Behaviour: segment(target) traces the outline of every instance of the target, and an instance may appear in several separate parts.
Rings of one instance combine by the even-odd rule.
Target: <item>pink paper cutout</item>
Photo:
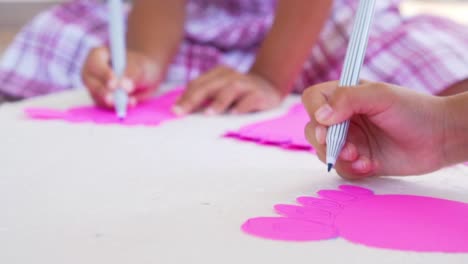
[[[249,219],[242,226],[243,231],[254,236],[273,240],[294,241],[317,241],[341,237],[351,242],[379,248],[424,252],[468,252],[468,204],[460,202],[436,198],[411,195],[376,195],[370,190],[356,186],[344,185],[337,190],[322,190],[317,193],[322,198],[306,197],[301,197],[296,200],[302,205],[275,205],[275,211],[282,217],[261,217]]]
[[[123,120],[119,120],[116,116],[114,110],[104,109],[94,106],[86,106],[71,108],[65,111],[43,108],[30,108],[24,110],[27,116],[33,119],[44,120],[62,120],[73,123],[77,123],[90,122],[98,124],[116,124],[128,126],[139,125],[154,126],[166,121],[177,118],[175,114],[172,113],[172,107],[183,91],[183,89],[176,89],[165,94],[159,97],[154,98],[140,104],[134,108],[129,108],[127,117]]]
[[[260,122],[245,126],[236,131],[231,131],[224,135],[225,137],[234,138],[239,140],[255,142],[259,144],[276,146],[291,150],[298,150],[313,151],[313,149],[306,139],[304,133],[304,129],[309,120],[307,113],[302,104],[298,104],[291,107],[288,113],[278,118]]]

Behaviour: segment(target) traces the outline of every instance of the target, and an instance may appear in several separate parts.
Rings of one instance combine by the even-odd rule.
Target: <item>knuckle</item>
[[[194,93],[190,96],[189,100],[194,103],[196,103],[201,101],[205,98],[205,94],[202,91],[198,91]]]
[[[189,83],[187,89],[185,93],[190,96],[192,96],[203,92],[203,89],[201,89],[202,86],[200,85],[201,81],[202,80],[196,79]]]
[[[232,100],[228,97],[220,97],[218,98],[217,98],[214,104],[218,106],[223,106],[229,104],[231,101]]]
[[[303,104],[307,104],[313,100],[310,99],[314,98],[313,94],[314,90],[313,92],[313,87],[310,87],[306,89],[302,94],[301,99]]]
[[[302,96],[302,101],[304,102],[308,102],[313,101],[313,99],[319,96],[321,97],[324,95],[321,95],[321,89],[317,86],[310,86],[304,90]]]
[[[302,95],[302,98],[306,98],[312,96],[315,91],[316,90],[314,86],[308,86],[310,87],[305,88]]]
[[[348,102],[348,97],[349,89],[351,89],[353,88],[343,87],[336,90],[332,97],[331,102],[334,105],[346,105]]]
[[[196,94],[192,94],[190,95],[186,95],[188,96],[184,98],[182,102],[185,105],[189,106],[193,106],[197,104],[200,99],[199,98]]]

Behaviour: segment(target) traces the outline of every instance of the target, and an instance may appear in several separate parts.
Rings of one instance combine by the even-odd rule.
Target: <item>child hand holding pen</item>
[[[440,97],[417,93],[410,90],[388,84],[367,82],[354,87],[338,87],[338,82],[330,82],[311,87],[303,94],[303,101],[311,118],[306,128],[306,136],[309,142],[314,146],[321,161],[325,162],[326,148],[325,138],[329,126],[351,119],[346,145],[342,150],[336,165],[336,170],[343,178],[358,179],[373,176],[399,176],[424,174],[448,166],[468,160],[468,119],[466,115],[468,111],[468,93],[459,94],[454,96]]]

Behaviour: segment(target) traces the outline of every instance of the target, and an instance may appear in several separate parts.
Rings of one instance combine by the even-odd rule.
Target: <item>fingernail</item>
[[[212,116],[216,115],[216,111],[212,108],[209,108],[205,110],[204,113],[204,114],[208,116]]]
[[[185,115],[185,112],[183,108],[179,106],[175,106],[172,108],[172,112],[178,116],[182,116]]]
[[[325,104],[316,111],[315,116],[317,120],[317,121],[322,122],[327,121],[333,114],[333,110],[331,106],[327,104]]]
[[[127,78],[123,78],[121,82],[122,89],[123,89],[129,93],[133,91],[134,89],[134,85],[133,81]]]
[[[352,162],[351,168],[357,171],[364,172],[368,171],[369,169],[370,164],[368,159],[366,158],[360,158],[360,159],[353,163]]]
[[[321,126],[317,126],[315,130],[316,141],[320,144],[325,144],[326,134],[326,130],[325,128]]]

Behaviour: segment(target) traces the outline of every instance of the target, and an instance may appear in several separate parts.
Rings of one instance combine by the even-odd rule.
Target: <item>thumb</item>
[[[358,114],[362,115],[371,116],[376,115],[385,111],[392,105],[396,98],[390,87],[386,85],[378,83],[367,83],[354,87],[343,87],[336,89],[332,95],[328,98],[328,102],[322,105],[315,113],[316,120],[322,125],[329,126],[340,123],[351,118],[353,116]]]

